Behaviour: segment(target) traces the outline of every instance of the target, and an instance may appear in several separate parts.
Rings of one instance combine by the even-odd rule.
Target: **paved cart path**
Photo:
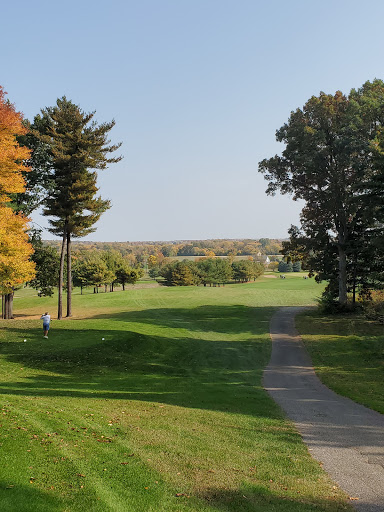
[[[273,344],[271,360],[264,372],[264,386],[272,397],[282,408],[295,424],[315,459],[322,462],[324,468],[328,473],[350,497],[359,498],[350,502],[358,510],[364,512],[384,512],[384,416],[335,393],[322,384],[315,374],[310,358],[294,326],[294,316],[304,308],[286,307],[280,309],[271,320],[270,330]]]

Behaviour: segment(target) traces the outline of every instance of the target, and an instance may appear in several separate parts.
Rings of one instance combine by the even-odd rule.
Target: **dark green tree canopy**
[[[384,168],[381,158],[383,151],[384,107],[384,83],[380,80],[365,83],[359,90],[352,90],[347,97],[339,91],[332,95],[322,93],[317,97],[310,98],[303,108],[292,112],[288,121],[276,133],[277,140],[286,144],[282,154],[260,162],[259,168],[269,183],[266,193],[274,194],[278,191],[284,194],[292,194],[294,200],[301,199],[306,202],[301,214],[302,230],[312,250],[326,253],[328,258],[332,251],[332,246],[337,250],[333,267],[335,271],[328,274],[337,275],[339,301],[343,304],[347,301],[348,280],[347,271],[348,261],[357,232],[368,232],[382,221],[379,204],[382,199],[382,184],[384,180]],[[379,190],[373,186],[380,182]]]
[[[107,135],[114,125],[114,121],[98,125],[93,119],[95,112],[86,113],[64,97],[57,100],[57,104],[42,111],[42,116],[38,116],[35,122],[41,128],[40,139],[49,149],[53,172],[54,188],[47,199],[44,214],[55,218],[50,220],[51,232],[57,235],[63,235],[64,231],[75,237],[81,237],[95,230],[94,225],[104,211],[110,207],[110,202],[95,196],[98,190],[96,183],[98,175],[91,169],[105,169],[108,164],[120,161],[122,157],[108,157],[108,154],[117,150],[121,144],[110,145]]]
[[[28,147],[31,151],[31,156],[27,163],[30,172],[23,172],[26,185],[25,192],[12,195],[13,208],[17,211],[21,212],[26,215],[29,215],[43,204],[45,199],[52,190],[53,186],[52,179],[52,158],[49,145],[41,140],[40,134],[46,127],[43,126],[46,120],[37,115],[33,124],[25,119],[24,124],[27,129],[27,133],[18,137],[18,141],[20,145]]]
[[[39,140],[47,148],[52,168],[52,188],[45,202],[43,214],[49,216],[50,230],[53,234],[61,236],[63,240],[60,262],[59,281],[59,295],[58,318],[62,316],[62,287],[65,251],[67,255],[67,316],[71,316],[71,291],[72,285],[71,262],[71,241],[73,237],[82,237],[95,230],[94,225],[100,217],[102,213],[110,207],[110,202],[96,196],[98,190],[96,169],[106,169],[108,164],[120,161],[122,157],[110,157],[109,154],[114,152],[119,148],[120,144],[111,145],[107,135],[115,124],[113,120],[108,123],[97,124],[94,118],[95,112],[87,113],[64,96],[56,101],[56,105],[42,110],[42,114],[35,119]]]

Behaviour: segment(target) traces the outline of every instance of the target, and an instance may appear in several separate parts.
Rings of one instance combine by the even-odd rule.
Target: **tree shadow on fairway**
[[[243,331],[255,333],[267,331],[270,318],[277,309],[272,307],[251,307],[243,305],[204,305],[202,306],[187,308],[156,308],[106,314],[99,314],[89,318],[95,319],[108,320],[123,322],[135,322],[171,328],[180,328],[192,331],[227,333],[238,333]]]
[[[327,500],[318,499],[310,502],[300,502],[298,496],[290,496],[288,491],[284,491],[288,496],[279,496],[280,493],[257,484],[247,484],[239,489],[233,490],[214,488],[208,488],[201,497],[215,510],[223,512],[313,512],[314,510],[331,512],[352,511],[352,507],[348,504],[344,503],[340,500],[335,500],[331,497]]]
[[[34,487],[34,484],[30,484],[29,486],[17,484],[13,485],[8,482],[0,481],[0,494],[1,512],[8,512],[18,511],[27,512],[62,512],[64,509],[64,502],[57,498]]]
[[[261,384],[262,372],[269,359],[270,347],[268,340],[270,308],[218,307],[197,308],[198,312],[185,309],[162,309],[155,318],[149,311],[115,315],[105,330],[94,329],[99,325],[97,321],[89,321],[90,329],[72,329],[68,327],[83,327],[83,322],[65,322],[62,329],[57,327],[48,341],[34,335],[28,338],[28,343],[6,342],[0,343],[0,351],[7,361],[34,370],[41,370],[40,374],[20,374],[17,380],[8,381],[4,378],[0,388],[0,393],[34,396],[68,396],[72,397],[151,401],[186,407],[198,408],[254,415],[279,417],[278,409],[268,397]],[[163,331],[164,335],[145,334],[127,330],[130,326],[128,319],[133,317],[136,323],[138,314],[142,325],[148,322],[148,333],[154,324],[170,325],[176,318],[186,321],[190,318],[194,318],[188,326],[189,333],[194,334],[198,331],[197,337],[186,336],[173,326]],[[240,335],[228,340],[220,332],[229,317],[233,333]],[[20,341],[25,336],[25,329],[11,327],[6,330]],[[114,320],[124,318],[127,322],[120,330],[114,329]],[[200,334],[204,331],[210,334],[205,337]]]

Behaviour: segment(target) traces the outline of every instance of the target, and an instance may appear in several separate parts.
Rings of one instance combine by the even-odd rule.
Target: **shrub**
[[[364,315],[369,319],[377,321],[382,324],[384,324],[384,290],[374,290],[370,292],[369,296],[363,296],[361,302],[363,307]]]
[[[328,284],[321,296],[317,301],[320,312],[324,314],[331,314],[329,315],[352,313],[356,311],[356,305],[349,302],[346,304],[340,304],[337,297],[337,292],[332,285]]]
[[[300,261],[296,261],[294,262],[293,263],[293,272],[300,272],[301,270],[301,263]]]

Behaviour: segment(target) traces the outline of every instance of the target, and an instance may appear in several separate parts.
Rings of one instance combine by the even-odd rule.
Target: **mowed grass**
[[[1,429],[0,503],[2,511],[74,511],[158,512],[209,511],[247,512],[264,511],[302,512],[350,510],[345,497],[310,456],[299,435],[262,388],[261,375],[270,355],[269,320],[278,305],[311,304],[322,290],[313,281],[291,276],[285,280],[265,278],[254,283],[213,288],[136,288],[123,292],[74,295],[74,319],[53,322],[49,340],[43,339],[39,317],[43,311],[55,311],[56,299],[39,299],[29,290],[18,291],[14,313],[28,316],[1,322],[0,358],[2,408]]]
[[[336,392],[368,407],[384,414],[384,326],[368,320],[361,316],[355,316],[351,315],[328,317],[323,316],[314,310],[301,315],[296,318],[296,325],[311,356],[317,374],[325,384]]]

